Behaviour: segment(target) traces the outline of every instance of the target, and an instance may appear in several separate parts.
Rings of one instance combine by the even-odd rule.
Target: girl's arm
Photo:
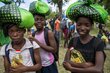
[[[54,34],[52,31],[48,31],[48,37],[51,48],[51,50],[54,54],[57,50],[57,43],[59,42],[56,42]]]
[[[10,65],[6,57],[7,56],[3,56],[4,62],[5,73],[9,73],[10,71]]]
[[[75,63],[71,61],[69,61],[70,65],[73,67],[81,68],[85,68],[93,66],[93,63],[89,62],[79,63]]]
[[[79,68],[71,66],[71,64],[66,62],[66,63],[63,64],[66,66],[66,69],[72,72],[83,73],[102,73],[103,72],[104,60],[104,55],[102,51],[98,51],[97,53],[96,51],[96,59],[95,57],[96,61],[95,59],[95,65],[90,67],[84,68]]]
[[[68,49],[65,56],[64,61],[65,62],[66,61],[70,61],[71,53],[70,49]]]
[[[81,63],[74,63],[71,61],[70,60],[71,55],[71,51],[72,50],[68,49],[66,54],[65,57],[63,65],[66,65],[65,64],[65,62],[67,62],[73,67],[81,68],[85,68],[88,67],[93,66],[93,64],[89,62]],[[64,66],[64,67],[65,67],[66,66]]]

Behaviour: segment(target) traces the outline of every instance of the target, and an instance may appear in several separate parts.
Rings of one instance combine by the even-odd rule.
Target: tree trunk
[[[62,10],[63,0],[58,0],[58,5],[59,11],[59,15],[62,15]]]

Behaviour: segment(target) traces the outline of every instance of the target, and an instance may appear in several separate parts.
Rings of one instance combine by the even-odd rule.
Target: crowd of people
[[[108,14],[101,6],[92,4],[92,2],[88,2],[88,0],[85,2],[77,2],[69,6],[66,13],[67,18],[63,18],[59,15],[52,19],[48,21],[47,22],[46,16],[50,14],[51,11],[49,6],[45,3],[41,1],[34,1],[30,4],[29,11],[28,11],[24,9],[20,8],[13,3],[11,4],[7,4],[4,6],[0,8],[0,19],[1,23],[0,26],[2,31],[3,29],[3,35],[10,38],[10,42],[7,43],[2,46],[0,50],[0,55],[3,56],[4,61],[5,73],[58,73],[58,68],[56,64],[57,61],[59,61],[59,56],[60,42],[61,34],[63,35],[64,41],[63,47],[66,48],[67,51],[64,58],[63,66],[64,68],[72,73],[104,73],[104,64],[106,57],[106,53],[105,55],[104,49],[106,45],[104,36],[108,38],[109,41],[110,39],[110,34],[108,31],[104,30],[101,24],[104,24]],[[97,37],[90,34],[90,32],[94,24],[94,22],[96,22],[100,23],[98,29],[99,27],[99,32],[97,36]],[[28,37],[23,36],[28,29]],[[106,14],[104,16],[100,14],[104,14]],[[99,11],[97,9],[95,8],[99,8]],[[34,27],[36,29],[33,29],[33,25]],[[102,9],[102,13],[100,11]]]

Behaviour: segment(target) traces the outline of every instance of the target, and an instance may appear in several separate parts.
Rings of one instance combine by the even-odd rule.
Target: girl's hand
[[[35,38],[31,35],[28,36],[29,40],[34,41],[35,41]]]
[[[20,62],[16,68],[11,67],[10,69],[11,73],[22,73],[26,71],[26,67],[21,63]]]
[[[64,63],[63,61],[63,65],[65,69],[70,71],[71,67],[72,67],[69,63],[65,61]]]
[[[10,72],[11,71],[10,73],[24,73],[26,70],[26,68],[22,66],[23,67],[19,66],[18,68],[11,68]]]

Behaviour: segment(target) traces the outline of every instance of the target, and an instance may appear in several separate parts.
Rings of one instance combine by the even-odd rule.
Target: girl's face
[[[80,36],[85,36],[89,35],[89,33],[92,27],[92,24],[88,18],[84,17],[80,17],[77,22],[76,26],[77,32],[78,32]]]
[[[45,17],[39,15],[35,15],[35,25],[38,31],[39,30],[40,30],[44,27],[45,23]]]
[[[25,29],[20,28],[15,25],[13,26],[12,27],[8,29],[8,34],[12,40],[14,44],[15,43],[18,43],[22,41],[24,36],[25,30]]]

